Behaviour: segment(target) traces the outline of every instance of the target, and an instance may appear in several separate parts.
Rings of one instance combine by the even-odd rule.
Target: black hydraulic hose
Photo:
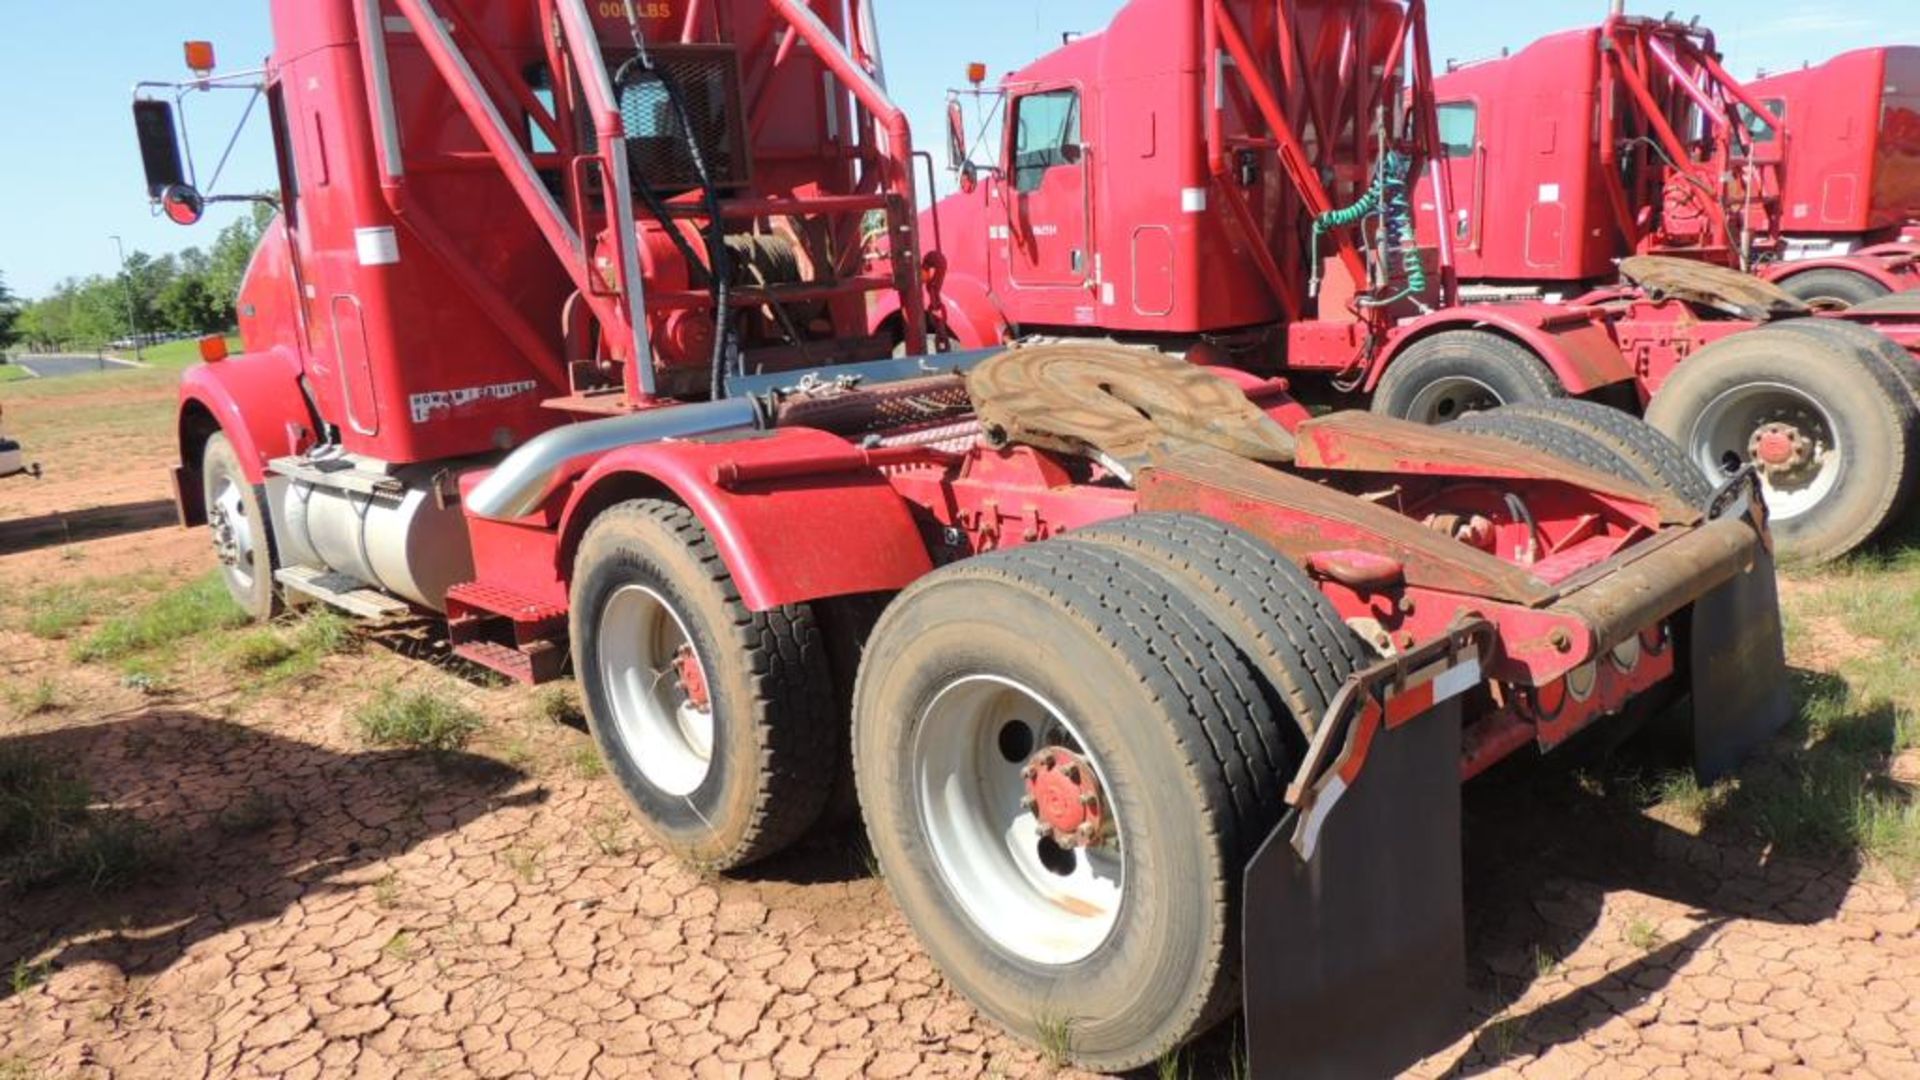
[[[708,272],[715,313],[716,329],[710,364],[710,398],[717,401],[725,396],[727,358],[733,343],[734,327],[730,312],[732,268],[731,254],[726,244],[726,226],[722,217],[718,192],[678,81],[656,66],[647,48],[633,4],[628,0],[626,11],[637,53],[635,59],[622,67],[615,84],[619,86],[634,63],[660,83],[680,125],[691,162],[700,185],[710,225],[705,236]],[[678,238],[678,231],[658,203],[657,195],[649,191],[645,197],[670,234]]]

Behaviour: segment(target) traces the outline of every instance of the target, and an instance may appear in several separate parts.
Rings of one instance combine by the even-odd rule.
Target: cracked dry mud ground
[[[539,720],[527,692],[467,683],[435,665],[370,644],[284,686],[258,692],[187,661],[206,680],[157,698],[125,685],[112,670],[72,663],[63,644],[0,630],[0,670],[6,679],[54,678],[62,690],[57,710],[0,725],[0,740],[78,763],[101,801],[139,816],[170,849],[164,869],[140,885],[97,892],[78,886],[6,897],[0,911],[0,965],[33,976],[0,986],[0,1075],[13,1076],[1022,1076],[1054,1073],[1044,1057],[998,1033],[944,985],[843,830],[737,878],[706,877],[667,858],[634,828],[612,783],[579,764],[584,734]],[[1773,857],[1734,831],[1676,829],[1606,797],[1566,773],[1537,770],[1470,791],[1467,863],[1476,1024],[1417,1073],[1545,1076],[1860,1075],[1920,1078],[1920,901],[1883,871],[1840,858],[1812,863]],[[444,755],[367,748],[351,729],[351,709],[384,682],[437,686],[485,713],[491,729],[466,752]],[[201,534],[164,529],[0,555],[0,590],[28,589],[62,574],[142,567],[185,581],[203,570]],[[38,515],[87,505],[87,484],[55,477],[15,508]],[[137,448],[153,490],[124,491],[126,470],[113,476],[115,500],[164,498],[165,432]],[[1198,1048],[1195,1076],[1229,1063],[1238,1034],[1232,1024]]]

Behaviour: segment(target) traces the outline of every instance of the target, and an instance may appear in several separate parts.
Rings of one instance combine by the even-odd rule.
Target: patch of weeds
[[[22,750],[0,747],[0,887],[27,890],[75,882],[100,891],[131,882],[164,862],[168,851],[148,826],[127,814],[93,807],[89,786],[50,758]]]
[[[382,945],[380,950],[381,954],[389,959],[401,962],[410,960],[413,956],[414,936],[410,931],[401,930],[397,932]]]
[[[164,675],[142,660],[131,661],[123,667],[121,686],[137,691],[150,697],[163,692],[169,687]]]
[[[502,744],[499,754],[502,761],[517,770],[528,771],[528,767],[534,762],[536,755],[532,744],[526,737],[517,735]]]
[[[574,691],[563,685],[550,685],[541,690],[535,701],[535,711],[538,718],[548,723],[578,728],[584,724],[584,713]]]
[[[403,690],[388,685],[356,714],[356,723],[362,737],[371,744],[448,751],[462,748],[485,724],[479,714],[465,705],[433,690]]]
[[[61,707],[61,703],[57,685],[52,678],[44,676],[29,684],[21,686],[8,685],[4,692],[12,716],[16,719],[25,719],[51,712]]]
[[[1651,797],[1653,802],[1672,811],[1697,827],[1703,824],[1709,816],[1725,805],[1730,792],[1730,785],[1719,784],[1703,787],[1689,770],[1664,773],[1653,782]]]
[[[10,975],[9,985],[13,996],[18,996],[45,982],[53,972],[52,964],[46,961],[31,963],[24,957],[15,962]]]
[[[1866,852],[1889,868],[1901,880],[1910,883],[1920,876],[1920,805],[1907,798],[1894,795],[1869,794],[1863,797],[1856,808],[1856,831]]]
[[[603,813],[589,824],[587,832],[590,842],[601,855],[612,857],[623,856],[631,852],[633,847],[629,835],[627,814],[616,810]]]
[[[236,629],[248,623],[249,617],[232,601],[217,570],[161,596],[131,614],[116,616],[73,646],[73,657],[80,662],[114,661],[188,641],[214,631]]]
[[[1535,945],[1533,949],[1534,964],[1537,977],[1544,978],[1551,976],[1560,969],[1562,961],[1554,952],[1543,946]]]
[[[281,816],[281,807],[278,801],[264,791],[255,790],[249,792],[245,797],[222,811],[217,817],[217,825],[222,833],[232,836],[252,834],[266,830],[279,821]]]
[[[389,872],[374,883],[374,899],[377,906],[385,910],[392,910],[401,906],[402,898],[400,882],[396,873]]]
[[[1642,952],[1651,952],[1664,944],[1664,938],[1656,927],[1643,916],[1635,914],[1629,921],[1623,932],[1623,936],[1629,945]]]
[[[263,627],[240,633],[229,639],[223,651],[228,666],[241,672],[261,673],[282,665],[295,655],[295,648],[272,628]]]
[[[514,846],[503,851],[500,856],[503,862],[524,882],[531,883],[538,879],[541,849],[537,848]]]
[[[1512,1058],[1525,1032],[1526,1022],[1522,1017],[1502,1016],[1493,1020],[1484,1028],[1482,1037],[1485,1041],[1485,1051],[1494,1063]]]
[[[51,588],[29,596],[26,603],[27,611],[23,626],[30,635],[46,640],[63,640],[97,614],[100,599],[89,590],[70,585]]]
[[[590,740],[574,746],[568,753],[568,762],[573,772],[582,779],[590,780],[597,779],[605,775],[606,765],[596,745]]]
[[[1048,1013],[1035,1017],[1036,1039],[1043,1056],[1050,1066],[1055,1069],[1063,1068],[1069,1063],[1072,1052],[1072,1018]]]
[[[1155,1062],[1155,1072],[1156,1080],[1191,1080],[1192,1074],[1191,1067],[1186,1060],[1181,1047],[1177,1046],[1164,1052]]]

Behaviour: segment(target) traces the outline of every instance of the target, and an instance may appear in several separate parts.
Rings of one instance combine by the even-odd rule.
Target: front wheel
[[[814,613],[804,604],[759,613],[747,610],[705,530],[686,507],[664,501],[638,500],[611,507],[594,519],[580,544],[571,596],[571,636],[590,729],[611,771],[647,826],[680,857],[705,868],[728,869],[771,855],[797,839],[820,816],[845,737],[831,720],[830,671]]]
[[[233,601],[255,620],[268,620],[278,611],[278,596],[274,587],[272,544],[260,490],[247,479],[231,443],[223,433],[216,432],[208,438],[202,453],[200,474],[209,529],[224,583]]]

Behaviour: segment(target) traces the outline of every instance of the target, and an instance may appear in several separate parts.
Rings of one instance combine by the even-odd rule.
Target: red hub
[[[1812,457],[1812,443],[1795,427],[1787,423],[1774,422],[1763,425],[1755,431],[1750,446],[1751,456],[1770,472],[1782,472],[1791,470],[1805,464]]]
[[[698,710],[705,711],[710,707],[709,687],[702,667],[691,645],[683,644],[675,653],[673,664],[677,684],[689,703]]]
[[[1100,841],[1106,818],[1096,775],[1090,764],[1078,754],[1060,747],[1047,747],[1037,752],[1022,769],[1027,792],[1022,804],[1038,818],[1038,828],[1043,836],[1050,836],[1056,844],[1066,848],[1095,845]]]

